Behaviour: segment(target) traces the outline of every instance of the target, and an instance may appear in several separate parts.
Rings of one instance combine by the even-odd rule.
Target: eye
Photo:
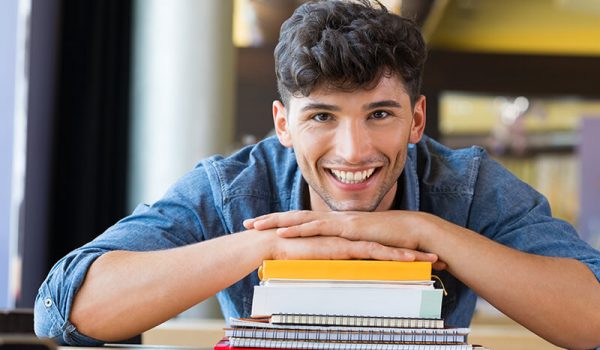
[[[324,113],[320,113],[315,115],[310,118],[318,122],[326,122],[332,120],[332,116],[330,114]]]
[[[389,113],[385,111],[376,111],[372,113],[370,117],[372,119],[378,120],[380,119],[384,119],[391,115]]]

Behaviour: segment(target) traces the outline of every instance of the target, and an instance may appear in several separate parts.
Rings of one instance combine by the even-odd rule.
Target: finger
[[[255,222],[262,220],[264,220],[272,216],[283,214],[279,212],[275,213],[271,213],[259,216],[252,218],[245,219],[243,222],[243,226],[247,229],[251,229],[255,228],[254,226]]]
[[[261,220],[269,216],[274,214],[265,214],[267,215],[263,215],[253,218],[249,218],[244,220],[243,222],[243,226],[248,229],[252,229],[254,228],[254,224],[256,221]]]
[[[414,250],[411,251],[415,254],[415,260],[417,261],[421,261],[434,263],[438,260],[438,256],[435,254],[431,253],[427,253]]]
[[[446,270],[448,267],[447,263],[444,262],[440,260],[439,260],[434,263],[433,262],[432,268],[435,270],[439,271]]]
[[[340,225],[337,225],[331,221],[318,219],[297,225],[288,227],[278,228],[276,232],[281,237],[287,238],[298,237],[325,236],[341,236],[342,233]]]
[[[308,222],[312,220],[319,215],[317,212],[309,211],[289,211],[291,212],[274,213],[263,216],[256,219],[253,224],[254,228],[260,230],[270,229],[275,228],[282,227],[286,227],[298,225]]]
[[[285,237],[289,238],[294,237],[327,236],[338,236],[350,240],[357,241],[361,240],[368,241],[376,241],[382,243],[377,237],[364,230],[354,217],[355,213],[335,212],[321,213],[309,212],[299,212],[297,222],[287,222],[277,230],[277,234],[281,237]]]
[[[307,237],[305,238],[284,238],[286,242],[299,244],[303,243],[306,244],[305,258],[334,260],[343,259],[362,259],[385,260],[411,261],[415,258],[409,254],[406,255],[396,249],[384,246],[375,242],[357,241],[351,241],[337,237]]]
[[[254,228],[253,224],[254,224],[255,219],[247,219],[243,221],[243,226],[247,229],[252,229]]]
[[[401,261],[415,261],[415,256],[413,252],[409,250],[401,248],[396,248],[385,246],[375,242],[361,241],[348,241],[350,249],[349,253],[353,258],[364,259],[384,260]]]
[[[281,238],[274,256],[277,259],[323,259],[327,260],[338,259],[365,259],[380,260],[403,261],[415,261],[415,252],[409,249],[389,247],[375,242],[363,241],[352,241],[338,237],[330,237],[316,236],[314,237],[290,238]]]

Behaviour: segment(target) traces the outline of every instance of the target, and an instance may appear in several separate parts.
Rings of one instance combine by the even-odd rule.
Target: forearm
[[[71,312],[70,319],[80,332],[94,338],[106,341],[121,340],[136,335],[165,321],[241,279],[259,266],[263,259],[268,258],[271,232],[260,232],[246,231],[191,245],[173,249],[149,252],[135,252],[115,251],[103,255],[92,264],[81,288],[75,297]]]
[[[429,232],[424,234],[427,238],[422,243],[422,248],[437,254],[441,260],[446,262],[451,273],[504,313],[542,337],[560,346],[572,348],[588,348],[600,345],[600,338],[598,331],[600,324],[600,285],[592,272],[581,262],[571,259],[547,257],[521,252],[492,241],[477,233],[457,226],[439,219],[433,219],[427,227]]]

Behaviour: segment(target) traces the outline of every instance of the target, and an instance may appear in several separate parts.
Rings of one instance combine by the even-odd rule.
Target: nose
[[[336,133],[336,150],[337,156],[341,157],[345,161],[351,164],[359,164],[365,160],[368,154],[371,145],[371,141],[367,130],[365,126],[359,122],[352,120],[340,124]]]

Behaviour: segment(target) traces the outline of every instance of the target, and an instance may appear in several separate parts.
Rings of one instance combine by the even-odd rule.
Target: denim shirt
[[[37,335],[49,337],[62,344],[81,345],[97,345],[103,343],[79,333],[69,319],[74,296],[80,287],[89,267],[100,255],[113,250],[148,251],[172,248],[195,243],[244,230],[242,220],[273,212],[307,209],[308,188],[298,168],[293,150],[280,145],[276,138],[271,137],[253,146],[249,146],[227,158],[215,156],[205,160],[182,178],[158,201],[150,206],[140,204],[130,216],[121,220],[91,242],[73,251],[56,263],[41,286],[35,304],[35,330]],[[600,280],[600,253],[581,240],[571,225],[552,216],[546,199],[494,161],[479,147],[457,150],[448,149],[425,136],[418,144],[410,145],[404,171],[400,178],[394,209],[428,212],[483,235],[502,244],[533,254],[574,258],[585,263]],[[442,315],[448,325],[468,327],[474,311],[476,296],[473,291],[447,272],[439,272],[448,294],[443,300]],[[259,281],[256,271],[216,295],[225,317],[249,317],[251,310],[253,288]],[[479,276],[490,279],[494,276]]]

